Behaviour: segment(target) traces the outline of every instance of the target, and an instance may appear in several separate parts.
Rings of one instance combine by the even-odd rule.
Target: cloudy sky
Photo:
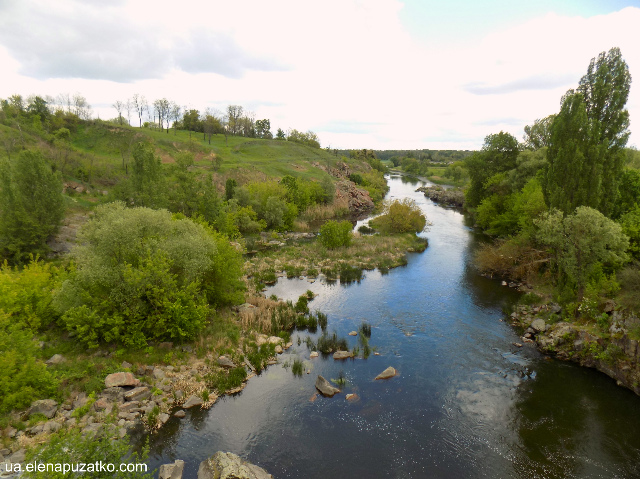
[[[324,146],[339,148],[410,149],[419,148],[480,149],[484,136],[504,130],[521,138],[524,126],[558,110],[561,95],[578,84],[592,57],[615,46],[620,48],[634,78],[640,83],[640,1],[606,0],[522,1],[504,0],[333,0],[209,1],[187,0],[0,0],[0,99],[15,93],[49,95],[78,92],[87,98],[97,116],[104,119],[118,116],[111,104],[140,93],[150,100],[164,97],[191,108],[223,108],[236,103],[254,112],[257,119],[270,118],[272,128],[314,130]],[[640,147],[640,132],[633,134],[637,119],[640,126],[640,84],[632,85],[629,103],[632,133],[630,143]]]

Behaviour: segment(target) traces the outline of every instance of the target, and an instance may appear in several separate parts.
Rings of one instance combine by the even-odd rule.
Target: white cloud
[[[0,60],[4,60],[0,98],[13,94],[81,92],[103,118],[116,116],[111,104],[139,92],[151,99],[165,97],[197,109],[239,104],[256,113],[257,118],[270,118],[272,127],[316,130],[324,145],[342,148],[479,148],[485,136],[503,129],[521,137],[523,126],[558,110],[560,98],[568,88],[575,87],[594,55],[618,45],[634,76],[640,62],[640,47],[633,32],[640,21],[640,8],[590,18],[566,17],[551,14],[492,33],[478,44],[436,50],[415,41],[398,19],[402,4],[394,0],[328,0],[318,3],[289,0],[228,2],[184,0],[177,9],[174,2],[151,0],[108,2],[59,1],[55,10],[50,2],[34,1],[15,3],[3,16],[13,33],[33,26],[33,36],[24,37],[22,46],[0,33]],[[640,113],[640,99],[633,86],[629,106],[632,122]]]

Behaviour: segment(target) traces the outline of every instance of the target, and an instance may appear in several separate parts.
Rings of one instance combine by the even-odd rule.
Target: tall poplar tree
[[[617,47],[608,51],[591,60],[587,73],[580,81],[577,92],[570,90],[563,98],[561,111],[552,124],[544,192],[549,206],[558,208],[566,214],[572,213],[576,207],[584,205],[594,207],[607,216],[611,215],[618,196],[618,187],[624,161],[624,151],[629,135],[629,114],[625,107],[628,98],[631,80],[628,67]]]

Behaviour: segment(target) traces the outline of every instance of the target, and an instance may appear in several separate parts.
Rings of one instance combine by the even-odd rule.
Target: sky
[[[592,58],[613,47],[619,47],[633,77],[628,106],[631,121],[629,146],[640,146],[640,130],[634,135],[635,121],[640,125],[640,88],[633,79],[640,81],[640,1],[611,0],[517,1],[415,0],[239,0],[235,1],[203,0],[0,0],[0,99],[14,94],[35,95],[82,94],[92,106],[94,117],[109,119],[117,117],[113,104],[141,93],[150,101],[164,97],[188,108],[225,110],[228,104],[241,105],[258,119],[268,118],[275,134],[277,128],[315,131],[324,147],[344,149],[480,149],[485,136],[505,130],[522,140],[524,126],[559,110],[562,94],[578,85]]]

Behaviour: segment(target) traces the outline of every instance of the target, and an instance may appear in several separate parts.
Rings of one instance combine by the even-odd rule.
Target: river
[[[366,321],[373,325],[370,343],[381,354],[362,359],[335,361],[330,357],[310,359],[305,343],[297,344],[297,336],[304,340],[308,332],[293,333],[294,346],[279,358],[281,363],[301,358],[311,373],[295,378],[290,369],[277,364],[250,381],[239,395],[221,398],[209,411],[189,411],[185,419],[172,418],[160,432],[151,436],[150,466],[155,467],[179,458],[186,462],[184,479],[196,478],[199,463],[218,450],[233,452],[262,467],[278,478],[323,478],[340,476],[359,478],[640,478],[640,398],[599,372],[541,356],[531,345],[520,348],[512,343],[520,341],[516,331],[502,319],[519,294],[496,281],[480,277],[469,264],[472,253],[482,239],[467,226],[460,212],[435,205],[415,189],[423,183],[393,175],[389,180],[389,198],[414,198],[432,224],[425,234],[430,244],[423,253],[409,254],[407,265],[384,273],[367,271],[361,282],[348,285],[282,279],[266,293],[294,300],[309,288],[317,294],[309,308],[322,310],[329,318],[328,329],[348,338],[352,347],[357,339],[346,335]],[[331,398],[315,397],[314,381],[319,373],[327,378],[346,377],[342,393]],[[388,381],[374,381],[374,377],[390,365],[400,373]],[[345,401],[345,393],[357,393],[358,401]]]

